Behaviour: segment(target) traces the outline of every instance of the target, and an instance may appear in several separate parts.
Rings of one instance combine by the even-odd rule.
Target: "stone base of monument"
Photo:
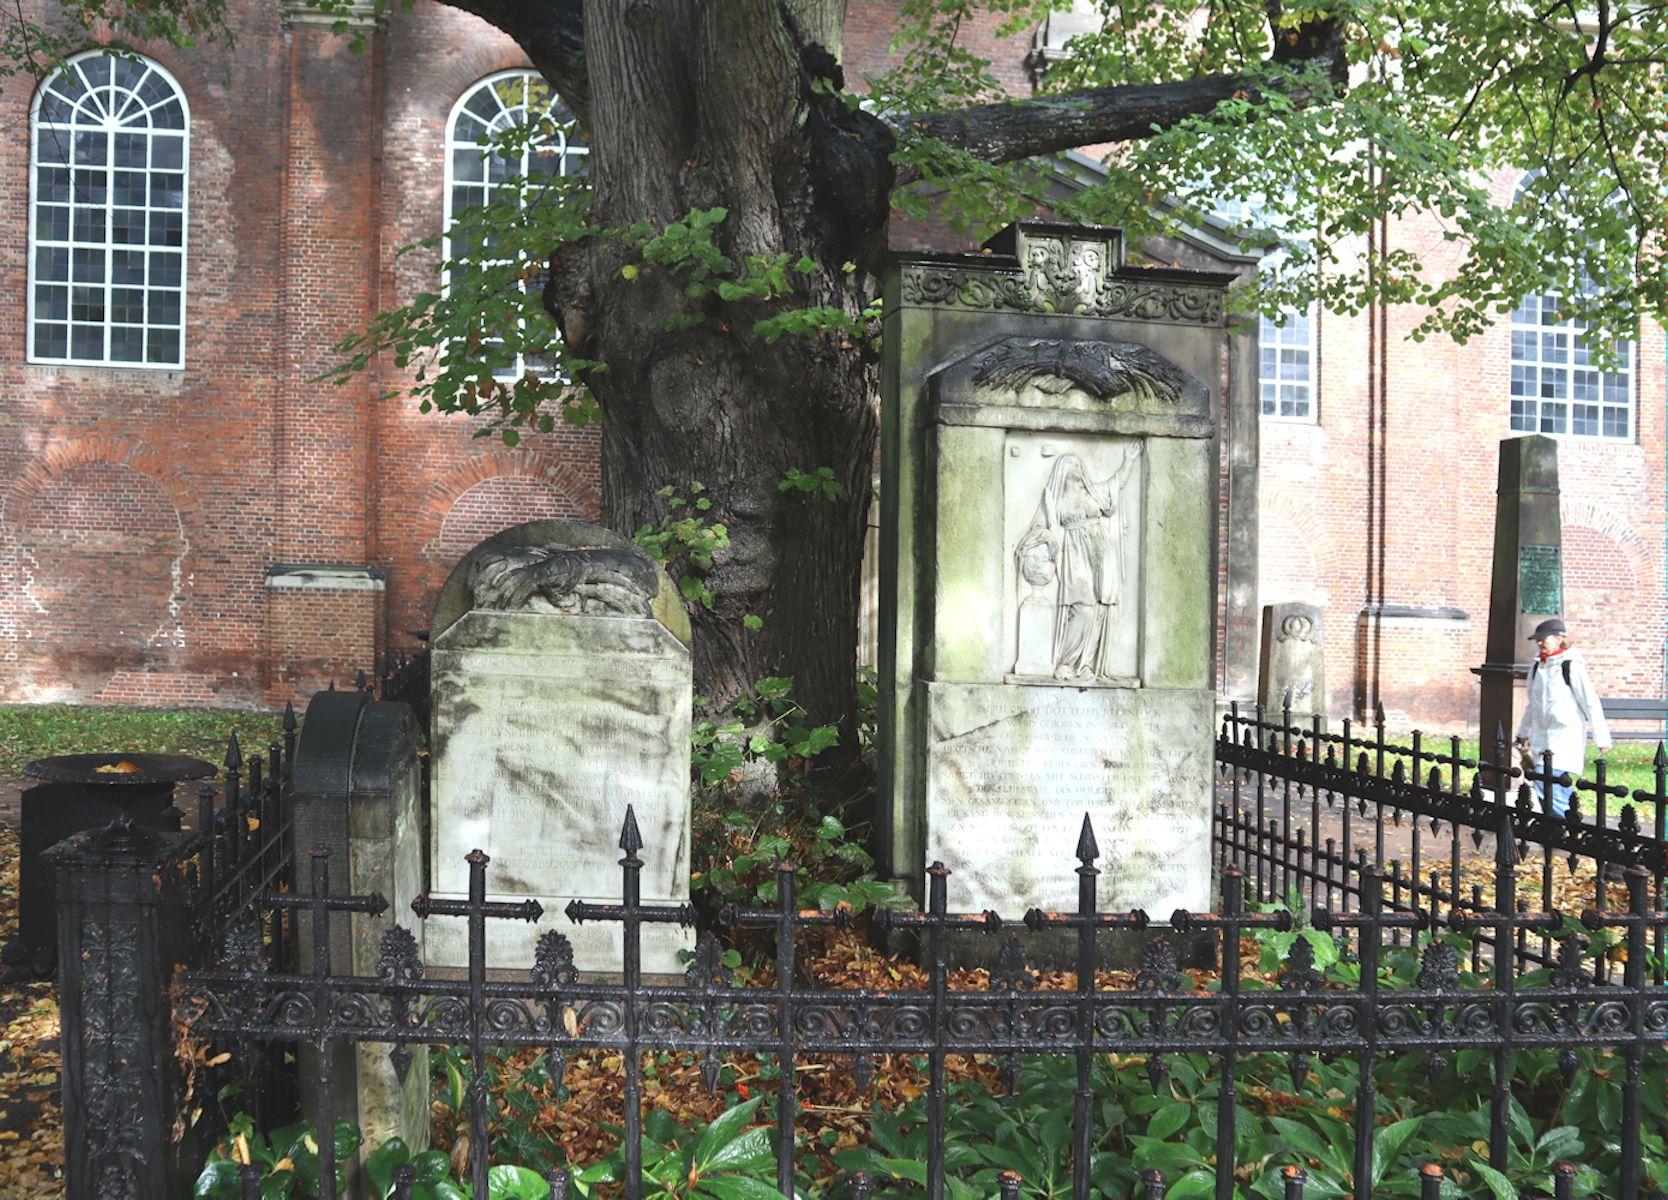
[[[926,808],[926,857],[951,869],[946,891],[951,912],[997,912],[1015,921],[1033,906],[1070,912],[1077,906],[1077,849],[1086,815],[1097,843],[1098,905],[1103,913],[1139,908],[1163,918],[1176,909],[1207,910],[1211,889],[1212,745],[1209,736],[1213,697],[1207,692],[1184,689],[989,685],[929,682],[924,685]]]

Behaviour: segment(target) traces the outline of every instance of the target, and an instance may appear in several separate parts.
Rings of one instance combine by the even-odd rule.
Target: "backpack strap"
[[[1561,665],[1564,682],[1567,687],[1573,687],[1571,675],[1571,663],[1567,658]]]

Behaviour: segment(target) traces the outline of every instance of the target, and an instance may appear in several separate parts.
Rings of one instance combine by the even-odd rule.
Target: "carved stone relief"
[[[1138,439],[1073,437],[1016,432],[1009,434],[1005,477],[1010,617],[1013,677],[1085,685],[1132,684],[1136,681],[1139,580],[1141,445]]]
[[[1067,393],[1080,392],[1082,397],[1107,407],[1174,408],[1191,382],[1184,373],[1147,347],[1128,342],[1071,339],[1005,338],[974,356],[969,364],[975,397],[982,402],[1016,404],[1022,407],[1079,407]]]
[[[1121,257],[1118,245],[1111,239],[1031,233],[1025,238],[1019,274],[1000,275],[941,264],[912,264],[904,268],[901,281],[905,304],[967,308],[977,310],[1052,313],[1213,324],[1223,317],[1223,294],[1221,288],[1122,277],[1115,271]]]
[[[580,549],[535,545],[514,545],[487,540],[475,553],[468,577],[472,608],[481,610],[585,613],[593,615],[647,617],[659,589],[655,565],[647,556],[635,550],[610,547]]]

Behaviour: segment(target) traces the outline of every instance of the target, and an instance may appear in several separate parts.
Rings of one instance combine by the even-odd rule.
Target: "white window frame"
[[[1317,336],[1319,308],[1313,303],[1305,309],[1284,306],[1276,316],[1261,315],[1259,321],[1258,352],[1258,411],[1260,419],[1295,424],[1317,424],[1318,420],[1316,363],[1318,357]],[[1214,207],[1214,217],[1231,228],[1268,226],[1262,202],[1219,196]],[[1281,247],[1264,256],[1264,263],[1278,264],[1285,251]],[[1285,378],[1282,370],[1287,366],[1302,367],[1301,377]],[[1281,405],[1289,401],[1293,407],[1302,406],[1299,412],[1281,413]]]
[[[476,96],[489,91],[496,97],[496,85],[508,80],[536,81],[547,89],[549,85],[538,72],[530,69],[514,69],[495,73],[476,81],[463,91],[450,110],[445,127],[442,259],[449,264],[454,256],[451,233],[455,217],[472,205],[459,209],[455,206],[456,190],[464,185],[481,189],[481,204],[489,203],[510,178],[526,177],[533,155],[551,146],[560,158],[559,176],[578,173],[569,169],[571,159],[588,159],[589,145],[571,140],[565,131],[530,144],[522,150],[521,161],[515,165],[516,174],[494,182],[490,163],[501,157],[482,154],[479,139],[504,129],[503,117],[520,124],[528,118],[526,92],[518,105],[506,107],[498,96],[499,110],[480,136],[465,138],[459,135],[460,118],[467,112],[472,119],[482,121],[481,115],[468,109]],[[458,181],[456,168],[460,155],[471,152],[481,154],[482,178]],[[494,370],[494,377],[503,383],[519,379],[530,370],[543,375],[548,370],[536,364],[531,365],[518,353],[512,370]],[[449,266],[442,271],[442,295],[450,290],[453,275]],[[567,112],[553,89],[550,94],[551,108]]]
[[[1512,312],[1510,327],[1508,426],[1512,433],[1539,433],[1563,439],[1619,444],[1636,441],[1637,372],[1634,368],[1637,344],[1633,338],[1621,341],[1615,369],[1603,370],[1589,363],[1584,324],[1571,318],[1555,319],[1561,298],[1553,292],[1527,295]],[[1576,431],[1576,407],[1591,408],[1594,431]],[[1617,412],[1624,418],[1624,428],[1619,432],[1606,432]],[[1577,388],[1591,389],[1578,397]],[[1554,418],[1549,410],[1560,410]]]
[[[42,364],[110,368],[179,371],[185,367],[188,294],[191,112],[185,90],[168,69],[147,57],[95,48],[71,57],[37,89],[30,108],[28,251],[26,306],[26,362]],[[54,86],[71,70],[86,83],[80,64],[99,58],[139,64],[144,70],[112,117],[108,104],[101,120],[78,122],[73,112],[70,121],[41,123],[42,108]],[[40,224],[44,207],[59,208],[40,197],[41,172],[59,164],[39,162],[42,131],[60,130],[70,144],[71,196],[64,208],[64,237],[42,239]],[[104,134],[104,198],[102,206],[74,203],[76,134],[100,132]],[[117,135],[139,135],[145,137],[146,165],[142,168],[144,199],[142,205],[117,205],[115,147]],[[102,279],[81,284],[102,283],[102,316],[98,322],[73,322],[77,284],[74,278],[78,249],[102,257]],[[67,251],[70,267],[62,283],[67,297],[63,320],[49,320],[37,311],[38,289],[58,286],[59,280],[38,278],[41,248]],[[114,278],[114,254],[140,252],[146,259],[145,282],[119,289]],[[152,254],[178,254],[179,276],[177,287],[151,285]],[[161,171],[153,165],[152,150],[158,137],[179,137],[180,159],[177,171]],[[144,346],[140,360],[111,356],[113,333],[118,329],[136,330]],[[138,322],[113,320],[116,290],[141,292],[142,316]],[[117,210],[140,214],[145,235],[141,242],[114,241]],[[151,204],[158,174],[179,174],[179,208]],[[37,354],[37,334],[41,326],[62,324],[66,338],[63,355]],[[150,241],[153,215],[178,213],[178,246]],[[139,116],[147,116],[169,102],[178,103],[181,115],[178,129],[128,123]],[[178,292],[178,323],[151,320],[151,294]],[[101,356],[75,355],[75,325],[101,328]],[[176,354],[166,362],[148,357],[152,331],[174,331]],[[75,214],[83,209],[101,214],[102,238],[77,240]],[[169,93],[135,112],[134,105],[141,103],[139,91],[154,73]],[[115,97],[114,65],[110,81],[95,88]]]
[[[1638,440],[1638,405],[1637,338],[1621,339],[1614,369],[1605,370],[1592,365],[1585,341],[1585,323],[1571,317],[1558,317],[1563,296],[1551,291],[1527,294],[1512,310],[1509,326],[1508,375],[1508,429],[1514,434],[1542,434],[1565,440],[1624,445]],[[1595,432],[1575,432],[1577,405],[1592,409]],[[1526,172],[1514,191],[1513,204],[1518,203],[1540,172]],[[1622,432],[1605,432],[1610,417],[1619,411],[1626,422]],[[1547,408],[1562,408],[1562,416],[1548,419]],[[1577,387],[1592,389],[1584,396],[1577,396]]]
[[[1285,307],[1276,317],[1261,316],[1259,327],[1259,412],[1261,419],[1302,424],[1316,424],[1316,306],[1312,305],[1306,310]],[[1286,378],[1285,367],[1301,367],[1301,377]],[[1288,403],[1301,411],[1283,412],[1281,407]]]

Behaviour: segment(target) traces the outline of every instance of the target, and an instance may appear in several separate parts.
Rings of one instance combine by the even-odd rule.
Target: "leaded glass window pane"
[[[1562,314],[1562,297],[1549,293],[1526,297],[1513,311],[1510,338],[1510,429],[1515,432],[1537,432],[1559,436],[1626,439],[1632,437],[1633,342],[1625,341],[1613,347],[1620,368],[1602,372],[1594,367],[1585,323]]]

